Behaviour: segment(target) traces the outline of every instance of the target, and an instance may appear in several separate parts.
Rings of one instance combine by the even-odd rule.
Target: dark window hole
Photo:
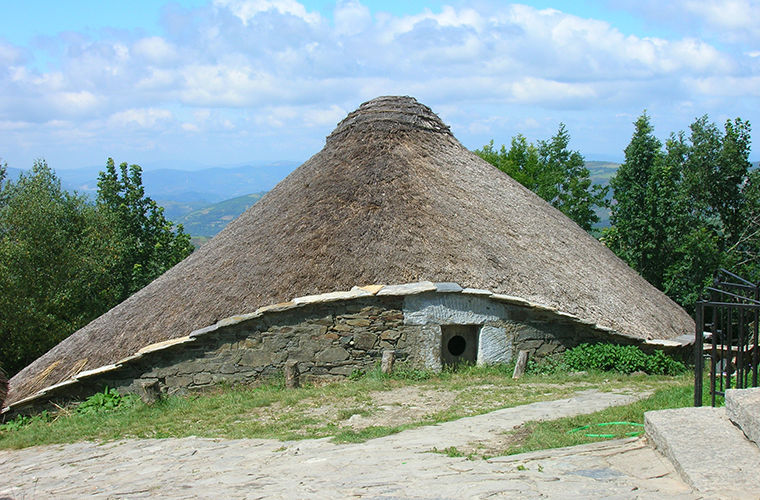
[[[454,356],[458,356],[462,355],[465,351],[467,343],[464,337],[460,335],[454,335],[448,342],[447,347],[450,354]]]

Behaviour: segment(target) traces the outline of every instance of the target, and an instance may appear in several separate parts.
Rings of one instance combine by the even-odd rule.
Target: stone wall
[[[442,329],[463,327],[476,338],[476,362],[481,363],[511,362],[519,350],[527,350],[534,357],[549,355],[585,342],[643,343],[640,339],[623,336],[570,315],[513,297],[496,295],[482,290],[463,289],[455,284],[424,283],[360,289],[307,297],[263,308],[251,314],[228,318],[184,337],[147,346],[133,355],[114,364],[79,373],[73,378],[47,388],[17,406],[82,398],[107,386],[126,392],[144,392],[146,386],[165,394],[181,393],[205,388],[221,383],[248,384],[283,372],[286,362],[295,362],[304,381],[333,380],[371,369],[381,360],[384,349],[394,350],[398,361],[410,367],[438,370],[442,369]]]

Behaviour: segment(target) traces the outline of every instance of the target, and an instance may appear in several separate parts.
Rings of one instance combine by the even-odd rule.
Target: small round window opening
[[[462,355],[465,351],[467,343],[464,337],[460,335],[455,335],[448,341],[447,348],[450,354],[454,356],[458,356]]]

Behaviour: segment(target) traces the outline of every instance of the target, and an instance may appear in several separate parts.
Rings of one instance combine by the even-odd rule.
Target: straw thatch
[[[88,324],[11,379],[11,402],[87,369],[114,362],[149,344],[177,337],[226,317],[299,296],[348,289],[355,285],[422,281],[453,281],[467,287],[483,288],[549,305],[637,338],[670,338],[694,331],[690,317],[588,234],[540,198],[463,147],[430,109],[409,97],[381,97],[366,103],[343,120],[327,139],[326,146],[203,247],[122,304]]]

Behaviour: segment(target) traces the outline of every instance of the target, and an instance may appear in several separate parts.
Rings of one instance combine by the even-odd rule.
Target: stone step
[[[746,436],[760,447],[760,388],[752,388],[750,389],[731,389],[726,391],[725,396],[725,407],[728,418],[742,430]]]
[[[760,469],[760,449],[747,439],[741,430],[728,419],[725,408],[700,407],[662,410],[645,413],[645,429],[650,442],[671,461],[686,483],[699,492],[723,498],[760,498],[760,485],[757,480],[757,474]]]

